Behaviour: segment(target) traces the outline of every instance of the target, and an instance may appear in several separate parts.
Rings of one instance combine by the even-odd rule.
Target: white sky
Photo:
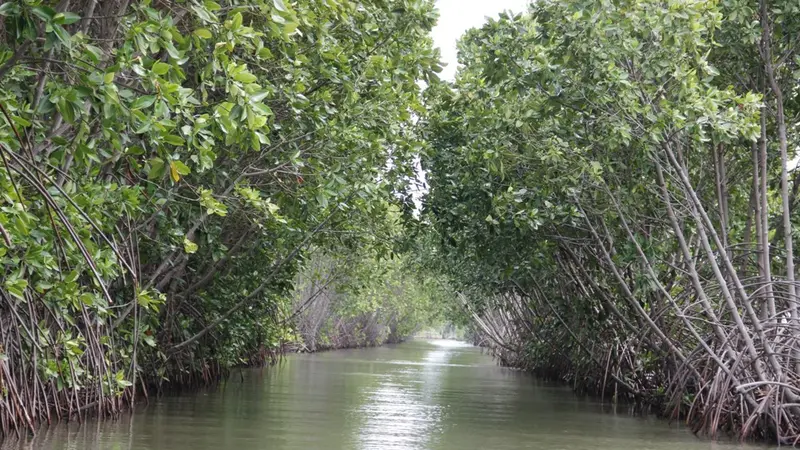
[[[457,57],[456,42],[467,29],[480,26],[486,21],[486,17],[496,17],[501,11],[508,10],[519,13],[525,10],[530,0],[436,0],[436,6],[440,14],[439,21],[432,33],[435,45],[441,49],[442,59],[447,65],[439,75],[445,80],[453,80],[457,65]]]

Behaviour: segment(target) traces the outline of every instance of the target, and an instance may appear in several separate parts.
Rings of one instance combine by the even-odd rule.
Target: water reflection
[[[218,450],[222,449],[261,450],[406,450],[504,449],[689,450],[730,449],[738,446],[700,441],[683,429],[655,420],[608,412],[605,405],[572,396],[568,388],[542,384],[523,373],[497,367],[491,359],[476,348],[454,341],[409,342],[400,346],[291,356],[280,366],[264,370],[247,370],[220,389],[191,395],[161,398],[118,420],[54,426],[39,433],[36,438],[19,441],[7,440],[0,449]]]
[[[392,360],[386,363],[399,366],[391,371],[375,389],[368,393],[365,404],[358,410],[365,423],[359,430],[359,448],[364,450],[391,449],[406,449],[413,450],[430,448],[435,437],[441,429],[441,421],[447,406],[436,402],[436,396],[441,386],[442,367],[447,365],[450,354],[447,348],[429,350],[421,362]],[[453,344],[442,343],[441,347],[456,348]]]

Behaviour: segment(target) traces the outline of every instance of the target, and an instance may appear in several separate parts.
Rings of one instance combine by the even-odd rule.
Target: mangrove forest
[[[444,63],[431,35],[439,16],[434,0],[0,0],[0,437],[34,435],[58,423],[124,417],[140,403],[246,378],[247,367],[280,367],[289,354],[394,344],[431,330],[472,342],[503,365],[564,386],[603,404],[626,404],[682,424],[703,438],[800,446],[800,295],[794,246],[800,238],[800,47],[800,4],[795,0],[535,0],[521,13],[505,12],[466,32],[458,42],[458,67],[454,80],[439,78]],[[478,361],[459,346],[431,352],[403,346],[406,356],[445,366],[446,355]],[[422,373],[420,400],[433,395],[435,370]],[[317,360],[302,360],[291,383],[304,383]],[[359,448],[388,448],[362,440]],[[438,448],[429,443],[397,448]]]

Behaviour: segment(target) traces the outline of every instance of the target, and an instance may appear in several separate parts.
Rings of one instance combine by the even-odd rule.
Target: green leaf
[[[254,75],[246,71],[244,71],[237,73],[233,78],[237,81],[245,83],[252,83],[256,81],[257,77]]]
[[[53,9],[47,6],[35,6],[31,8],[31,12],[35,15],[41,19],[45,21],[51,21],[54,17],[56,13]]]
[[[182,58],[182,54],[176,49],[172,43],[173,42],[165,42],[164,46],[168,53],[170,57],[174,59],[175,60],[179,60]]]
[[[180,179],[181,178],[174,161],[170,161],[170,176],[173,181],[173,182],[177,183]]]
[[[149,309],[150,305],[155,302],[154,301],[148,290],[143,290],[138,293],[137,299],[137,303],[144,308]]]
[[[261,91],[251,94],[250,99],[251,102],[259,102],[261,101],[269,95],[269,91]]]
[[[90,306],[94,304],[94,296],[88,293],[83,293],[85,294],[81,294],[79,298],[82,303],[88,306]]]
[[[96,64],[102,59],[103,52],[100,48],[90,44],[85,44],[85,48],[90,56],[91,60]]]
[[[69,102],[62,98],[58,103],[57,108],[58,110],[66,121],[71,124],[75,122],[75,113],[73,105]]]
[[[157,345],[155,340],[153,336],[151,335],[143,334],[142,337],[143,341],[149,346],[154,348]]]
[[[217,21],[216,17],[209,13],[210,9],[198,6],[191,6],[192,9],[201,20],[212,23]]]
[[[200,204],[206,209],[208,214],[215,214],[223,217],[227,215],[227,208],[225,205],[214,198],[211,191],[207,189],[200,189]]]
[[[183,244],[184,246],[184,251],[188,254],[194,254],[198,249],[198,245],[187,238],[184,238]]]
[[[317,192],[316,197],[316,199],[319,205],[323,208],[327,208],[328,204],[328,200],[326,196],[321,192]]]
[[[153,180],[161,178],[165,172],[165,163],[163,159],[157,157],[150,159],[149,163],[150,169],[148,175],[148,179]]]
[[[57,37],[62,44],[70,48],[71,42],[71,38],[68,32],[60,25],[54,24],[52,28]]]
[[[169,71],[171,67],[169,64],[161,62],[155,62],[152,67],[152,71],[156,74],[159,75],[163,75],[169,72]]]
[[[32,125],[32,123],[26,119],[23,118],[19,116],[13,115],[15,116],[11,116],[13,121],[19,126],[25,128],[23,127],[28,127]]]
[[[72,270],[63,280],[67,283],[71,283],[77,280],[77,279],[80,274],[77,270]]]
[[[241,27],[243,20],[242,14],[240,12],[236,12],[238,13],[235,13],[231,21],[231,30],[236,30]]]
[[[183,163],[181,161],[175,160],[171,162],[174,164],[175,168],[179,174],[184,176],[189,174],[192,172],[191,171],[188,166],[187,166]]]
[[[272,59],[273,55],[270,49],[263,47],[257,53],[258,57],[262,59]]]
[[[14,2],[8,1],[0,6],[0,15],[7,16],[19,14],[20,10],[19,5]]]
[[[6,280],[5,285],[7,292],[13,296],[18,298],[24,301],[24,292],[28,285],[28,280],[20,278],[22,279],[12,279]]]
[[[285,35],[288,36],[295,32],[298,27],[299,24],[296,22],[287,22],[284,26],[283,30]]]
[[[176,135],[166,135],[168,136],[164,136],[164,141],[169,144],[177,146],[182,146],[185,144],[185,140],[181,137]]]
[[[156,97],[152,95],[147,95],[136,98],[130,106],[130,110],[137,110],[149,107],[156,101]]]
[[[53,17],[52,21],[58,24],[67,25],[72,24],[80,20],[81,18],[80,16],[74,13],[70,12],[63,13],[58,13]]]
[[[202,39],[209,39],[213,37],[212,33],[206,28],[200,28],[195,30],[193,34],[198,37]]]
[[[286,5],[284,4],[283,0],[273,0],[273,4],[274,6],[278,11],[285,12],[287,11]]]

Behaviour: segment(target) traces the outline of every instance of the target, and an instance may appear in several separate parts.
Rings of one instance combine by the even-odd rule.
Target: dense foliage
[[[451,301],[447,293],[430,278],[418,275],[405,259],[376,259],[352,254],[333,258],[317,255],[312,266],[300,275],[295,307],[298,315],[297,323],[299,338],[294,340],[302,343],[304,350],[315,351],[326,349],[361,347],[400,342],[421,331],[424,325],[439,325],[444,318],[441,307]]]
[[[310,255],[302,271],[298,274],[293,309],[296,316],[298,339],[306,350],[314,351],[322,349],[371,346],[389,342],[398,342],[416,334],[426,326],[439,325],[451,316],[449,308],[454,302],[453,293],[428,272],[415,252],[407,248],[414,238],[407,235],[408,228],[401,225],[399,210],[390,208],[383,227],[373,227],[369,235],[372,245],[355,248],[330,248],[326,251],[318,250]]]
[[[587,392],[645,402],[709,435],[727,432],[797,444],[800,440],[800,315],[794,265],[800,174],[793,159],[800,142],[800,6],[796,1],[620,0],[540,0],[521,16],[503,15],[460,40],[461,67],[453,84],[438,81],[439,62],[429,35],[436,18],[432,0],[6,0],[0,6],[0,420],[4,432],[86,412],[114,413],[154,387],[215,382],[233,365],[266,363],[288,348],[316,350],[396,341],[432,324],[469,325],[503,363],[568,381]],[[429,183],[422,211],[414,211],[412,195],[419,160]]]
[[[485,340],[504,362],[573,382],[577,387],[600,395],[632,398],[661,406],[666,413],[689,421],[694,429],[714,435],[724,431],[796,444],[800,438],[799,319],[794,260],[798,175],[790,161],[799,142],[800,99],[798,95],[800,12],[797,2],[677,1],[587,1],[539,0],[526,15],[504,16],[468,33],[459,44],[462,67],[453,86],[433,86],[429,92],[430,113],[424,125],[430,146],[422,160],[430,186],[425,216],[435,231],[435,257],[429,263],[448,277]]]
[[[11,0],[0,3],[0,346],[0,421],[5,431],[83,412],[114,413],[148,387],[167,382],[178,386],[215,380],[231,365],[268,359],[295,333],[292,322],[293,282],[310,249],[370,249],[380,255],[389,244],[372,242],[372,228],[384,226],[411,171],[412,154],[419,145],[411,130],[413,115],[421,113],[419,81],[434,79],[439,63],[428,34],[436,18],[429,0],[186,0]]]

